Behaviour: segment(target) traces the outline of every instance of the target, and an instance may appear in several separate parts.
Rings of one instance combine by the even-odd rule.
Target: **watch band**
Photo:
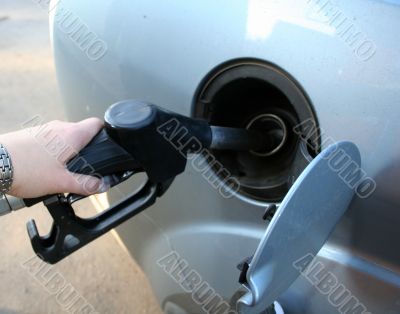
[[[0,145],[0,192],[3,193],[7,193],[10,189],[12,185],[13,177],[13,169],[11,159],[9,154],[5,147],[1,144]]]

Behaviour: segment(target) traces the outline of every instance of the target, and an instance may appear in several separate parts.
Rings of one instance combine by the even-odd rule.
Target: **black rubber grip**
[[[130,154],[128,153],[108,135],[105,129],[102,129],[92,140],[86,147],[81,150],[77,156],[76,156],[67,163],[67,167],[69,171],[81,174],[87,175],[104,176],[123,173],[127,171],[132,171],[140,169],[140,167]],[[42,196],[44,197],[24,199],[24,203],[28,208],[47,199],[50,196]]]
[[[108,135],[104,128],[102,131],[98,133],[88,145],[79,152],[80,153],[67,163],[67,167],[69,171],[81,174],[90,175],[100,175],[102,176],[121,173],[130,170],[136,170],[139,166],[132,156],[128,153]]]

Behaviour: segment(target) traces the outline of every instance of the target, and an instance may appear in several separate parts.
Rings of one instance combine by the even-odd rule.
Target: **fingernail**
[[[102,180],[102,182],[99,187],[98,192],[99,193],[103,193],[107,192],[110,188],[111,187],[109,183],[107,182],[105,181],[107,180]]]

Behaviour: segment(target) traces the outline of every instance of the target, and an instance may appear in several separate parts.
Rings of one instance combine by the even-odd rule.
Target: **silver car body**
[[[251,0],[223,1],[187,1],[101,0],[86,2],[75,0],[50,3],[51,34],[59,84],[69,119],[76,120],[91,116],[102,117],[107,107],[117,101],[134,98],[147,101],[186,115],[194,113],[194,99],[199,87],[212,70],[229,61],[243,59],[263,60],[284,70],[292,76],[305,92],[314,109],[322,135],[322,142],[346,140],[354,142],[360,148],[363,171],[376,182],[376,189],[369,198],[356,197],[317,258],[362,307],[335,304],[316,282],[302,275],[279,299],[286,313],[400,313],[400,209],[400,146],[399,142],[400,130],[400,1],[284,1]],[[166,312],[176,312],[177,307],[186,310],[192,295],[156,262],[172,252],[178,253],[187,271],[195,270],[207,284],[227,301],[240,289],[237,264],[247,257],[253,255],[267,226],[262,218],[266,203],[242,197],[224,198],[189,163],[187,171],[178,177],[166,195],[151,208],[118,228],[118,233],[125,245],[147,275],[158,299]],[[104,204],[118,200],[132,189],[129,182],[118,190],[110,192],[107,200],[99,200]],[[83,33],[75,33],[79,26]]]

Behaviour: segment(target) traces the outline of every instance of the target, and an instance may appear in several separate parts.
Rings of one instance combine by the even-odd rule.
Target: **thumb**
[[[75,148],[78,152],[79,151],[85,147],[101,129],[103,126],[103,121],[97,118],[89,118],[76,123],[75,130],[77,136],[73,138],[77,139],[77,143],[75,143]]]

